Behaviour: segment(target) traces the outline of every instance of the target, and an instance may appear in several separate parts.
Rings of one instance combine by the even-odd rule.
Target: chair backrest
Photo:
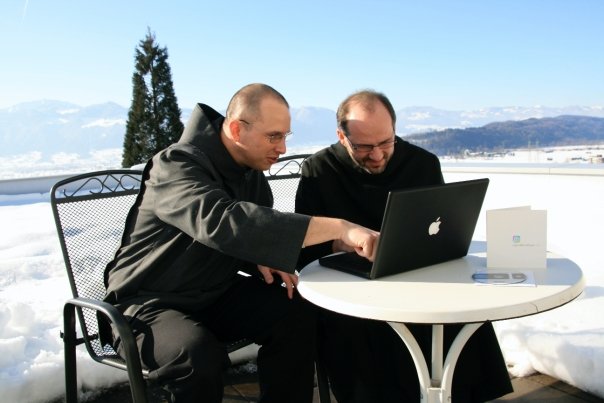
[[[68,276],[73,296],[101,300],[105,297],[104,274],[105,267],[113,258],[115,252],[120,244],[127,214],[136,199],[141,183],[142,171],[125,169],[93,172],[68,178],[56,183],[51,190],[51,203]],[[95,311],[85,308],[77,308],[78,316],[87,347],[92,349],[97,356],[116,354],[107,346],[102,346],[98,338],[98,321]]]
[[[274,201],[274,208],[283,212],[293,212],[295,207],[295,197],[301,173],[301,169],[303,161],[311,154],[298,154],[280,158],[266,173],[270,185],[273,193]]]

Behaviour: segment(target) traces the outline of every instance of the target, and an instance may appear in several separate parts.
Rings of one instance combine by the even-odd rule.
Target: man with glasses
[[[143,366],[170,394],[170,402],[221,402],[223,393],[222,374],[229,361],[223,344],[247,338],[261,345],[257,360],[261,395],[260,402],[290,402],[311,403],[313,394],[315,339],[315,309],[296,294],[296,264],[301,247],[336,239],[371,260],[379,233],[341,219],[280,212],[272,209],[273,197],[264,173],[286,150],[285,138],[291,133],[289,106],[280,93],[265,84],[250,84],[237,92],[230,101],[225,117],[207,105],[197,104],[179,141],[156,155],[146,164],[140,193],[128,216],[121,246],[106,270],[107,300],[127,316],[134,331]],[[120,340],[114,341],[115,349],[121,353]],[[251,273],[249,277],[238,275],[239,270]]]
[[[352,94],[341,103],[336,113],[338,142],[316,153],[304,161],[296,200],[296,212],[307,214],[342,218],[376,230],[380,229],[388,192],[393,190],[444,183],[439,160],[435,155],[400,138],[395,135],[396,114],[386,95],[373,91],[367,90]],[[319,332],[319,356],[326,368],[332,390],[339,403],[364,402],[418,402],[420,398],[417,373],[411,357],[402,341],[387,323],[351,317],[320,309]],[[487,323],[474,334],[463,350],[453,378],[453,402],[484,402],[510,392],[512,388],[498,342],[491,324]],[[335,240],[305,248],[300,255],[299,268],[320,257],[339,251],[351,251],[348,246]],[[407,325],[418,341],[429,363],[431,354],[431,325]],[[447,325],[445,329],[445,352],[462,326]]]

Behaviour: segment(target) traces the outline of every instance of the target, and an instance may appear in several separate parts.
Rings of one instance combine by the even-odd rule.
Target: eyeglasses
[[[272,144],[279,143],[285,140],[285,141],[294,133],[291,131],[289,131],[285,133],[263,133],[264,137],[268,139],[268,141]],[[241,122],[248,125],[252,125],[253,123],[247,121],[242,119],[237,119]]]
[[[344,130],[345,137],[352,149],[356,152],[363,153],[367,153],[372,152],[374,148],[378,148],[384,150],[388,149],[394,145],[397,141],[396,137],[391,140],[387,140],[380,143],[376,145],[364,144],[356,144],[351,142],[347,134]]]

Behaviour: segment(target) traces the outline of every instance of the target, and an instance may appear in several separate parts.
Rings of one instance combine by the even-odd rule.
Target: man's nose
[[[287,150],[285,138],[283,140],[277,143],[275,149],[279,154],[285,154],[286,150]]]
[[[383,150],[381,150],[381,148],[377,146],[374,146],[372,150],[370,151],[369,156],[372,160],[378,161],[382,159],[384,156]]]

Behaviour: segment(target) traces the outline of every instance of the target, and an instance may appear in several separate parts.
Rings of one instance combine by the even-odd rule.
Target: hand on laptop
[[[375,253],[377,249],[377,245],[379,238],[379,232],[354,224],[348,222],[349,226],[340,239],[334,241],[334,249],[336,246],[336,241],[339,248],[345,251],[354,251],[359,255],[366,258],[371,261],[373,261],[375,257]]]
[[[337,239],[333,241],[332,245],[332,249],[333,253],[343,252],[348,253],[352,252],[356,252],[356,249],[352,246],[348,245],[341,240]],[[375,251],[377,251],[377,243],[380,239],[376,240],[373,253],[369,260],[373,261],[375,257]],[[379,238],[379,233],[378,236]]]
[[[342,241],[339,239],[337,239],[333,241],[332,246],[332,250],[334,253],[341,252],[353,252],[355,251],[354,247],[347,245]]]

